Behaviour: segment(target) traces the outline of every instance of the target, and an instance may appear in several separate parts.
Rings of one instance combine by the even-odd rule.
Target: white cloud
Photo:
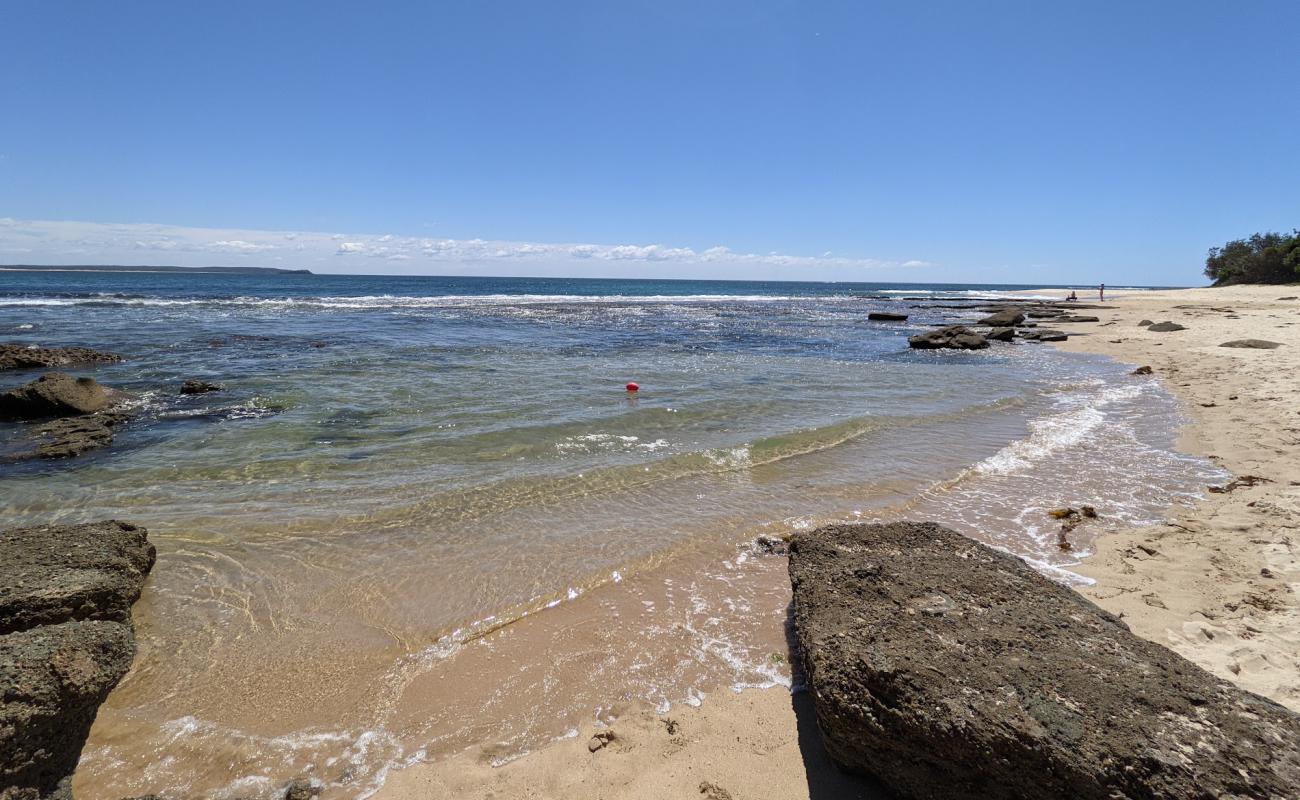
[[[262,244],[239,240],[223,240],[211,243],[210,247],[212,250],[221,252],[250,253],[263,252],[276,249],[276,245],[263,243]]]
[[[383,271],[383,264],[398,265],[403,273],[630,275],[665,277],[756,277],[798,279],[881,280],[880,272],[929,267],[929,262],[917,260],[900,261],[832,256],[828,251],[819,256],[744,253],[719,245],[702,250],[659,244],[552,243],[416,237],[391,234],[373,235],[326,232],[196,228],[155,224],[116,224],[0,218],[0,251],[24,253],[25,260],[44,264],[93,263],[257,266],[261,265],[298,266],[321,271]],[[334,257],[348,256],[345,263]]]

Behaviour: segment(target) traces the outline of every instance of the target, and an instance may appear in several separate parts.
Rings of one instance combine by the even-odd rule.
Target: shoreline
[[[1078,589],[1085,597],[1124,619],[1136,634],[1166,646],[1222,678],[1300,711],[1300,542],[1292,541],[1300,527],[1300,420],[1289,400],[1295,396],[1300,339],[1296,334],[1300,302],[1276,300],[1295,290],[1286,286],[1237,286],[1119,295],[1101,323],[1079,324],[1082,336],[1057,345],[1063,350],[1105,355],[1138,366],[1148,366],[1181,403],[1191,422],[1180,432],[1179,450],[1208,458],[1235,477],[1258,476],[1266,481],[1208,496],[1191,509],[1173,508],[1164,524],[1121,530],[1099,537],[1095,551],[1076,571],[1096,581]],[[1272,350],[1220,347],[1224,341],[1257,338],[1284,343]],[[1155,334],[1136,324],[1145,319],[1183,324],[1187,330]]]
[[[1251,337],[1287,341],[1289,301],[1276,301],[1288,288],[1267,286],[1114,293],[1099,322],[1075,324],[1061,350],[1101,355],[1138,366],[1150,365],[1190,418],[1180,433],[1178,451],[1205,456],[1235,476],[1257,475],[1269,481],[1206,497],[1189,509],[1172,505],[1165,523],[1097,532],[1092,553],[1073,571],[1095,582],[1075,590],[1125,621],[1136,634],[1166,646],[1213,673],[1294,709],[1300,709],[1300,622],[1295,586],[1300,586],[1300,560],[1287,531],[1300,527],[1300,468],[1300,419],[1289,419],[1284,397],[1294,390],[1295,346],[1266,350],[1219,348],[1223,341]],[[780,687],[716,693],[697,707],[676,708],[666,716],[642,705],[624,708],[611,729],[615,739],[593,738],[607,730],[597,723],[499,767],[491,764],[490,747],[394,771],[374,797],[401,800],[490,791],[495,798],[586,797],[651,798],[676,793],[710,798],[773,797],[883,797],[875,785],[842,775],[826,758],[806,695]],[[1145,318],[1186,323],[1186,331],[1155,334],[1136,324]],[[1232,304],[1235,313],[1213,310]]]

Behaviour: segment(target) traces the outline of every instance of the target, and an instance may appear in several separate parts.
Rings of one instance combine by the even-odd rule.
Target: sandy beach
[[[1294,402],[1300,354],[1300,300],[1286,299],[1292,287],[1233,287],[1227,288],[1112,294],[1097,323],[1072,324],[1064,349],[1105,355],[1152,370],[1151,376],[1135,375],[1134,380],[1162,380],[1180,399],[1190,420],[1180,442],[1181,450],[1210,458],[1237,479],[1189,510],[1177,510],[1161,525],[1105,531],[1079,572],[1096,582],[1080,590],[1103,608],[1121,616],[1137,634],[1169,647],[1209,671],[1300,711],[1300,564],[1294,539],[1300,526],[1300,427]],[[610,726],[595,726],[503,766],[493,767],[491,747],[394,772],[376,797],[392,799],[441,797],[544,798],[645,798],[697,796],[714,799],[873,797],[880,791],[869,783],[840,774],[825,758],[805,696],[779,688],[712,695],[701,706],[676,709],[664,716],[639,705],[615,710]],[[1223,342],[1255,338],[1283,344],[1275,349],[1220,347]],[[1177,322],[1186,329],[1156,333],[1138,324],[1144,320]]]
[[[1300,347],[1300,301],[1293,299],[1295,287],[1251,286],[1136,294],[1116,300],[1116,310],[1098,313],[1103,322],[1086,325],[1086,334],[1062,344],[1064,348],[1105,354],[1133,364],[1148,366],[1183,402],[1192,424],[1186,427],[1180,445],[1184,451],[1209,457],[1241,482],[1230,491],[1214,493],[1188,513],[1174,515],[1164,525],[1117,532],[1098,541],[1098,551],[1079,571],[1097,581],[1083,592],[1104,608],[1122,616],[1137,634],[1167,646],[1211,672],[1300,711],[1300,565],[1296,540],[1300,525],[1300,420],[1295,403]],[[1221,347],[1224,342],[1254,338],[1283,344],[1275,349]],[[1150,332],[1136,323],[1148,319],[1185,325],[1183,331]]]

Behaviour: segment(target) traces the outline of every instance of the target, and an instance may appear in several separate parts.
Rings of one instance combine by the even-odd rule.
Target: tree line
[[[1230,241],[1220,247],[1211,248],[1206,258],[1205,273],[1216,286],[1243,283],[1263,283],[1267,284],[1290,283],[1300,281],[1300,228],[1288,235],[1277,233],[1257,233],[1247,238]]]

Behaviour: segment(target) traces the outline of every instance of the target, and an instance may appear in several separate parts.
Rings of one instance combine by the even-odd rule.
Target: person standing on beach
[[[1104,301],[1104,297],[1105,287],[1104,283],[1099,285],[1099,301]]]

